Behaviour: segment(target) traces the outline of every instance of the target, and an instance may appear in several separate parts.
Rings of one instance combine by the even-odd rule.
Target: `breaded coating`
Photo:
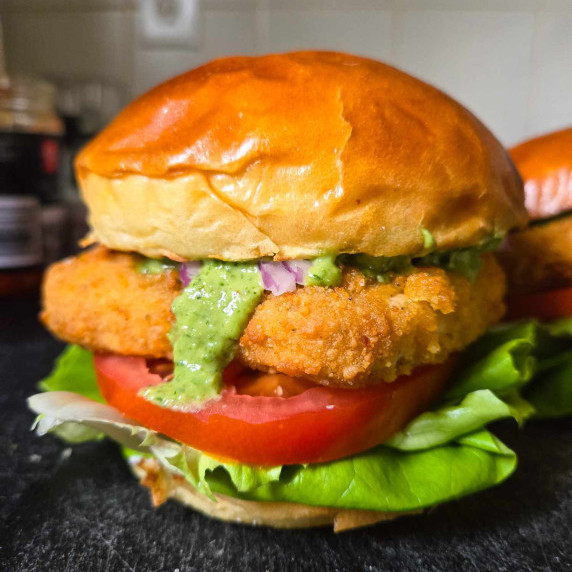
[[[300,287],[296,291],[277,296],[266,293],[252,316],[239,342],[237,358],[249,367],[264,371],[279,371],[293,376],[306,377],[323,384],[342,386],[362,386],[382,380],[390,381],[419,365],[444,362],[451,353],[462,349],[503,315],[504,276],[493,255],[483,255],[483,268],[474,284],[459,274],[436,268],[424,268],[407,275],[397,276],[389,284],[379,284],[352,268],[345,268],[343,282],[338,288]],[[43,321],[59,338],[99,351],[154,357],[171,357],[171,347],[166,335],[172,326],[171,303],[182,287],[174,271],[153,276],[143,275],[136,271],[133,256],[97,248],[75,258],[54,265],[48,273],[45,285]]]
[[[522,293],[534,293],[572,286],[572,215],[568,215],[561,218],[531,226],[525,230],[508,236],[502,249],[499,253],[499,259],[507,275],[509,292]]]
[[[362,386],[382,380],[391,381],[401,374],[408,374],[418,365],[444,362],[452,352],[459,351],[483,333],[487,327],[499,320],[504,312],[503,296],[505,291],[504,276],[493,255],[483,255],[483,266],[476,281],[472,283],[461,275],[436,268],[425,268],[411,274],[398,276],[389,284],[371,283],[356,269],[345,269],[343,283],[337,288],[306,287],[280,296],[267,296],[262,304],[258,306],[240,340],[238,355],[242,362],[253,368],[280,372],[294,376],[304,376],[323,384],[338,386]]]
[[[78,344],[95,351],[157,358],[171,355],[171,346],[166,334],[171,329],[173,318],[170,308],[173,300],[183,288],[175,271],[166,272],[156,275],[143,275],[136,270],[137,259],[133,255],[111,251],[102,247],[96,247],[75,257],[66,259],[51,266],[44,280],[42,321],[55,335],[68,342]]]

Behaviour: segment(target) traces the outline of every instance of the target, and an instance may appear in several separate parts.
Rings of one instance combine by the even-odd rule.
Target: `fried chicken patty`
[[[396,276],[389,284],[378,284],[353,268],[344,268],[342,284],[338,287],[302,287],[293,292],[276,296],[267,293],[255,310],[239,341],[236,358],[251,368],[310,378],[321,384],[344,386],[362,386],[382,380],[390,381],[419,365],[444,362],[451,353],[462,349],[500,319],[504,311],[504,276],[493,255],[483,255],[483,266],[476,281],[471,282],[462,275],[437,268],[418,269],[410,274]],[[156,275],[143,275],[136,270],[136,257],[98,247],[79,256],[53,265],[47,273],[44,289],[44,308],[41,317],[46,326],[60,338],[96,351],[152,357],[171,357],[172,351],[167,335],[174,321],[169,307],[182,288],[175,271],[169,271]]]
[[[509,290],[516,293],[534,293],[572,286],[572,213],[564,217],[534,225],[520,232],[509,235],[499,256],[502,265],[507,275]]]
[[[174,318],[171,312],[171,303],[183,288],[176,271],[169,271],[154,275],[142,274],[136,270],[137,258],[133,255],[112,251],[102,247],[96,247],[75,257],[66,259],[53,265],[48,269],[43,286],[43,310],[40,317],[44,324],[58,337],[68,342],[78,344],[95,351],[157,358],[170,356],[172,351],[167,335],[172,326]]]

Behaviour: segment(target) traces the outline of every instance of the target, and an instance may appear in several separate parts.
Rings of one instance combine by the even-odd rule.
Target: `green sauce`
[[[193,280],[175,300],[172,307],[176,322],[170,334],[174,355],[174,375],[173,380],[142,390],[144,397],[165,407],[199,407],[201,403],[218,397],[222,387],[222,372],[233,357],[238,339],[263,292],[259,270],[256,263],[229,263],[207,260]]]
[[[380,257],[376,257],[364,254],[359,254],[351,255],[345,254],[338,257],[342,264],[358,268],[363,274],[370,278],[374,278],[379,282],[385,283],[391,281],[391,274],[402,274],[410,272],[413,268],[410,256]]]
[[[435,252],[416,259],[412,259],[412,264],[419,267],[424,266],[435,266],[443,268],[446,270],[457,272],[462,274],[472,281],[476,279],[482,265],[481,255],[485,252],[496,250],[502,241],[502,237],[491,237],[479,245],[467,248],[453,250],[446,252]]]
[[[139,273],[147,275],[156,275],[166,271],[173,270],[178,268],[178,263],[166,258],[155,259],[142,257],[136,263],[136,269]]]
[[[481,256],[484,252],[495,250],[501,242],[502,238],[491,238],[476,246],[462,249],[409,256],[381,257],[375,257],[363,254],[349,255],[345,254],[338,256],[338,261],[342,264],[356,267],[367,276],[383,283],[390,282],[392,274],[405,274],[411,272],[417,267],[439,267],[449,271],[459,272],[472,281],[476,279],[482,265]],[[432,235],[426,230],[424,234],[425,248],[432,248],[435,244]]]
[[[305,282],[305,286],[320,286],[325,287],[338,286],[341,282],[342,276],[342,272],[336,263],[336,255],[327,255],[314,259],[313,263],[308,272]]]
[[[415,255],[406,255],[390,257],[376,257],[364,254],[353,254],[329,255],[316,258],[308,271],[305,286],[313,286],[332,287],[340,284],[342,277],[341,265],[353,266],[359,269],[363,274],[380,282],[385,283],[389,282],[394,274],[406,274],[412,272],[417,267],[439,267],[449,271],[459,272],[471,280],[476,280],[482,264],[481,256],[484,252],[496,249],[503,238],[492,237],[477,246],[443,252],[435,251],[436,243],[432,233],[428,230],[422,227],[421,232],[423,239],[423,250]]]
[[[444,253],[433,253],[413,261],[414,266],[435,266],[460,273],[472,281],[476,279],[482,265],[481,256],[482,252],[477,248],[469,248],[456,250]]]
[[[423,237],[424,246],[423,249],[425,253],[431,252],[435,248],[436,244],[435,240],[432,233],[428,229],[422,228],[421,233]]]

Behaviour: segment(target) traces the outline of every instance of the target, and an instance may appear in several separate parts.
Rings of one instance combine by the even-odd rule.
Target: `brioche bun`
[[[528,294],[548,291],[572,286],[572,216],[568,215],[532,225],[523,231],[509,235],[498,254],[508,279],[509,291],[520,294]],[[525,182],[525,203],[531,219],[538,220],[550,218],[572,210],[572,127],[529,140],[513,148],[510,152]],[[509,297],[509,311],[512,304]]]
[[[529,140],[511,149],[510,153],[525,183],[525,203],[531,219],[539,219],[554,216],[572,209],[572,127]]]
[[[405,513],[387,513],[364,510],[350,510],[306,505],[293,503],[248,501],[216,493],[214,501],[199,492],[183,478],[165,470],[156,459],[147,458],[142,460],[129,461],[129,466],[142,485],[149,488],[153,504],[157,506],[171,498],[208,516],[221,520],[244,524],[286,529],[333,525],[335,533],[374,524],[408,514],[414,514],[421,511]]]
[[[151,257],[166,256],[179,260],[214,257],[230,261],[266,257],[278,259],[311,258],[329,251],[388,256],[417,253],[423,249],[423,227],[432,232],[439,250],[467,246],[525,223],[521,181],[507,153],[493,135],[468,111],[440,91],[396,69],[370,59],[330,52],[302,52],[260,57],[234,57],[217,60],[168,81],[133,102],[79,154],[76,165],[79,182],[91,215],[92,239],[116,250],[136,251]]]

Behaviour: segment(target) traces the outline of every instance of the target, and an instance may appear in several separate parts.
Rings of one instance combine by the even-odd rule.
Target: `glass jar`
[[[56,90],[50,83],[31,78],[4,78],[0,86],[0,296],[37,293],[44,264],[52,258],[57,258],[57,252],[65,224],[65,207],[59,203],[58,173],[60,140],[63,133],[63,125],[55,110]]]

